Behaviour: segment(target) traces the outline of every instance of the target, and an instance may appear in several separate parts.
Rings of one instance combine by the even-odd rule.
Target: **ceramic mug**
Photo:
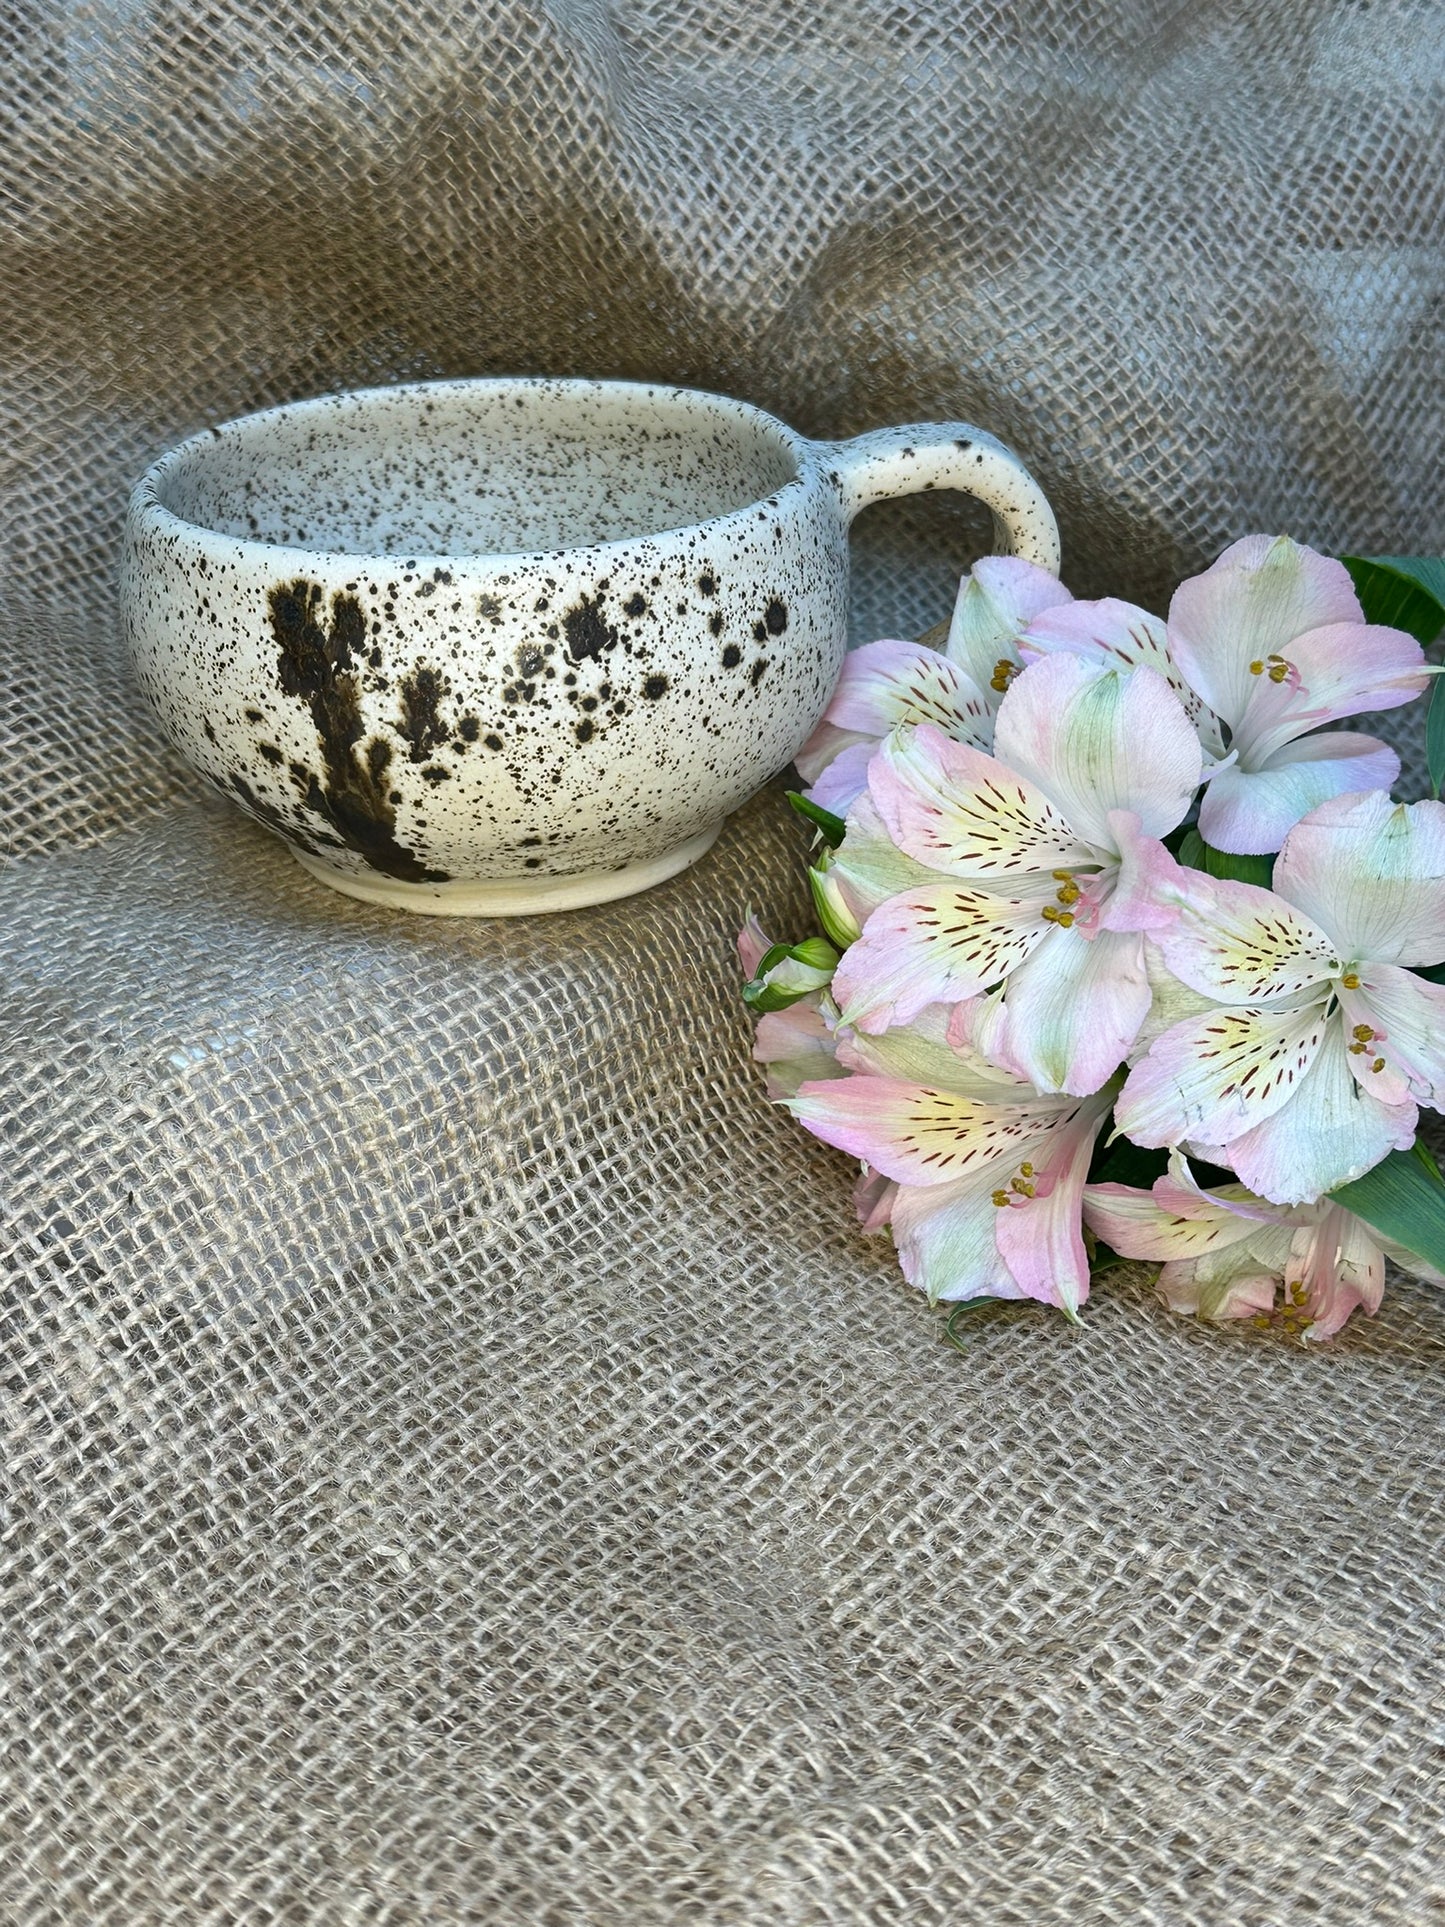
[[[583,380],[478,378],[328,395],[243,418],[190,439],[155,463],[134,490],[125,533],[121,600],[133,665],[173,742],[211,782],[284,839],[311,874],[355,898],[434,914],[509,915],[603,902],[661,882],[705,853],[725,817],[789,762],[822,714],[844,659],[849,521],[877,499],[948,487],[975,495],[993,511],[998,546],[1056,571],[1057,527],[1044,496],[1014,455],[991,436],[957,422],[890,429],[835,443],[811,441],[741,401],[663,386]]]

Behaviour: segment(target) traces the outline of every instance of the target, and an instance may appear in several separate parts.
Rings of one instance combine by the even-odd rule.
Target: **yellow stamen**
[[[1008,1192],[999,1188],[992,1193],[992,1201],[996,1208],[1006,1208],[1010,1201]]]
[[[1362,1043],[1367,1043],[1373,1040],[1375,1033],[1372,1027],[1362,1023],[1353,1027],[1352,1033],[1353,1037]]]
[[[1010,1189],[1015,1193],[1030,1198],[1035,1197],[1035,1187],[1025,1179],[1021,1177],[1011,1180]]]
[[[999,693],[1006,693],[1013,678],[1018,672],[1019,666],[1006,658],[1001,658],[996,662],[990,684],[991,688]]]
[[[1249,670],[1252,675],[1258,676],[1263,674],[1265,670],[1265,661],[1257,659],[1250,663]]]
[[[1348,990],[1358,990],[1360,986],[1360,979],[1357,973],[1353,971],[1347,971],[1341,978],[1342,987]]]
[[[1020,1167],[1020,1173],[1025,1178],[1031,1178],[1034,1174],[1035,1168],[1031,1162],[1023,1162]]]
[[[1386,1060],[1382,1057],[1377,1057],[1371,1065],[1372,1072],[1378,1073],[1385,1069],[1386,1065]]]

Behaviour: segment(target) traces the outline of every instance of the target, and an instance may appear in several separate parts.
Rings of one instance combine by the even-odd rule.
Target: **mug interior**
[[[356,555],[437,556],[512,555],[569,549],[674,530],[730,513],[767,497],[798,474],[798,456],[783,427],[743,404],[687,391],[587,382],[475,381],[372,390],[320,399],[245,418],[185,445],[163,466],[154,491],[159,504],[184,521],[235,537],[308,550]]]

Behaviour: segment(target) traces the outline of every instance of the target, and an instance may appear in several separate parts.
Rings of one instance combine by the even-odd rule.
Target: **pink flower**
[[[1153,670],[1110,668],[1066,653],[1027,667],[1011,684],[996,721],[996,758],[954,741],[928,725],[896,730],[870,764],[868,797],[897,855],[907,862],[899,892],[876,905],[837,969],[833,991],[846,1023],[869,1033],[912,1020],[928,1003],[965,1001],[1005,984],[978,1037],[989,1056],[1045,1091],[1087,1095],[1113,1075],[1151,1003],[1139,931],[1169,923],[1174,913],[1158,901],[1156,870],[1167,878],[1175,868],[1157,838],[1182,821],[1199,781],[1200,743],[1175,695]],[[846,888],[853,818],[837,866]]]
[[[737,940],[738,953],[749,982],[745,992],[754,1007],[763,1009],[755,1031],[753,1057],[765,1066],[768,1096],[778,1100],[793,1096],[801,1084],[844,1074],[836,1062],[834,1028],[837,1012],[827,994],[832,966],[806,961],[810,952],[832,950],[816,941],[789,949],[771,940],[754,914],[750,914]]]
[[[877,641],[851,652],[823,719],[795,759],[811,802],[842,816],[865,787],[868,761],[880,741],[899,722],[928,722],[955,739],[985,749],[991,746],[995,713],[1018,663],[1017,636],[1038,610],[1069,599],[1069,592],[1047,571],[1014,557],[985,557],[961,583],[945,653],[916,642],[892,640]]]
[[[1310,1203],[1413,1143],[1420,1103],[1445,1109],[1445,990],[1409,969],[1445,959],[1445,804],[1396,805],[1379,791],[1334,799],[1316,808],[1289,832],[1275,865],[1273,891],[1178,870],[1169,895],[1179,918],[1154,938],[1171,975],[1210,1004],[1163,1030],[1131,1073],[1118,1099],[1116,1122],[1140,1146],[1198,1145],[1201,1155],[1232,1167],[1253,1191],[1278,1204]]]
[[[1087,1186],[1084,1196],[1085,1222],[1122,1257],[1162,1262],[1156,1285],[1169,1309],[1218,1321],[1249,1316],[1261,1324],[1270,1323],[1277,1291],[1283,1288],[1283,1326],[1315,1341],[1335,1335],[1357,1307],[1373,1316],[1383,1294],[1385,1257],[1417,1275],[1445,1282],[1416,1256],[1391,1242],[1350,1212],[1326,1199],[1302,1207],[1269,1203],[1239,1184],[1201,1190],[1183,1160],[1176,1157],[1149,1192],[1112,1184]]]
[[[1399,773],[1398,756],[1373,736],[1318,729],[1359,712],[1399,706],[1419,696],[1428,679],[1419,645],[1403,631],[1366,623],[1345,566],[1283,537],[1253,535],[1230,546],[1207,571],[1180,584],[1171,603],[1167,625],[1140,608],[1111,598],[1046,608],[1033,617],[1019,644],[1024,661],[1067,649],[1094,659],[1149,666],[1166,677],[1194,723],[1210,760],[1199,818],[1200,833],[1216,848],[1243,853],[1273,853],[1293,824],[1316,805],[1335,795],[1389,787]]]
[[[1228,728],[1233,763],[1212,777],[1200,807],[1199,828],[1207,843],[1240,854],[1277,851],[1294,822],[1331,797],[1389,787],[1400,773],[1397,754],[1372,736],[1344,732],[1306,733],[1352,715],[1407,704],[1422,692],[1428,680],[1419,643],[1401,630],[1367,623],[1344,565],[1283,537],[1252,535],[1230,546],[1205,573],[1182,582],[1171,601],[1167,629],[1170,654],[1193,690]]]
[[[937,1074],[929,1082],[878,1073],[879,1053],[895,1048],[898,1035],[857,1040],[866,1069],[830,1082],[804,1084],[788,1107],[813,1134],[863,1160],[868,1180],[859,1202],[874,1222],[886,1210],[905,1277],[936,1302],[986,1296],[1038,1299],[1074,1314],[1088,1296],[1090,1274],[1080,1226],[1084,1183],[1097,1133],[1108,1113],[1112,1092],[1080,1100],[1043,1097],[1022,1085],[1003,1091],[996,1072],[949,1051],[933,1037],[918,1033],[908,1047],[914,1071],[925,1066]]]

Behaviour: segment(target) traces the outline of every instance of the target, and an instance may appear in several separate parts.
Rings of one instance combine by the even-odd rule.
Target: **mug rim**
[[[187,455],[270,419],[300,414],[339,401],[360,405],[401,395],[460,396],[478,389],[567,390],[661,400],[679,399],[707,404],[715,411],[768,430],[781,441],[795,462],[795,472],[767,495],[756,497],[725,513],[656,530],[648,529],[605,541],[534,550],[406,553],[406,566],[443,565],[481,575],[547,562],[555,566],[567,558],[605,558],[635,549],[639,541],[665,541],[688,533],[724,534],[765,510],[780,506],[791,491],[805,491],[810,481],[809,457],[816,445],[777,417],[755,405],[727,395],[665,383],[586,377],[527,376],[456,377],[329,391],[253,411],[200,430],[167,450],[147,467],[131,491],[129,518],[196,547],[273,570],[298,567],[296,562],[272,558],[308,558],[310,562],[354,574],[355,566],[396,564],[401,554],[283,544],[224,532],[176,513],[160,500],[158,490],[170,470]]]

